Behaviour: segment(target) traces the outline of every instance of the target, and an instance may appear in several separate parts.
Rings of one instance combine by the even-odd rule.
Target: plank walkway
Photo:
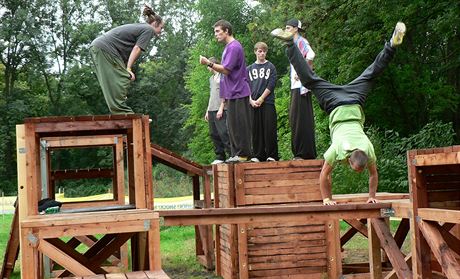
[[[63,279],[170,279],[170,277],[162,270],[158,270],[160,271],[141,271],[126,273],[119,273],[100,275],[96,275],[81,277],[63,277]]]

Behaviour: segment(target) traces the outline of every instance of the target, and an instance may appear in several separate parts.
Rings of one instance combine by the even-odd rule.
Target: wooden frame
[[[132,261],[133,270],[161,270],[159,246],[159,215],[153,212],[153,190],[151,176],[151,157],[148,116],[136,115],[114,115],[105,116],[55,117],[25,119],[25,125],[18,125],[18,171],[19,175],[18,182],[20,237],[22,253],[21,272],[24,278],[43,278],[42,255],[46,255],[60,264],[67,270],[62,274],[89,275],[107,272],[99,265],[107,259],[127,241],[131,239]],[[128,151],[128,184],[129,202],[135,209],[130,210],[104,211],[81,213],[64,213],[53,215],[38,215],[37,202],[41,198],[40,139],[46,139],[51,148],[75,147],[104,145],[113,146],[116,155],[114,175],[117,179],[117,204],[124,204],[123,191],[123,144],[125,141]],[[92,235],[101,234],[105,235],[100,239],[83,255],[75,251],[75,237]],[[64,236],[72,237],[68,244],[59,239]]]
[[[407,151],[407,157],[411,200],[413,201],[412,208],[414,218],[411,219],[412,244],[411,249],[413,257],[412,262],[414,278],[431,278],[433,269],[442,273],[449,278],[460,278],[460,265],[456,259],[455,252],[460,253],[460,243],[458,231],[453,230],[454,224],[460,224],[460,197],[458,189],[460,188],[460,146],[452,146],[448,147],[416,150]],[[437,222],[443,222],[442,226]]]

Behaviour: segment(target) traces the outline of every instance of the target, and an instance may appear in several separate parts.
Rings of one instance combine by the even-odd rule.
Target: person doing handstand
[[[390,42],[385,43],[383,50],[379,53],[374,61],[361,75],[351,82],[345,85],[335,85],[317,76],[307,64],[297,47],[293,44],[292,33],[277,29],[270,32],[273,36],[284,41],[287,47],[287,54],[290,62],[296,71],[300,80],[304,86],[310,89],[316,97],[320,106],[329,116],[329,126],[332,143],[323,156],[325,160],[320,175],[320,188],[324,206],[337,204],[332,198],[331,187],[331,175],[334,165],[338,162],[348,163],[354,171],[360,172],[367,168],[369,172],[369,194],[368,203],[376,203],[376,193],[378,185],[378,175],[374,147],[364,132],[363,127],[365,119],[364,113],[362,108],[376,78],[382,73],[394,56],[396,49],[402,42],[406,30],[405,23],[397,22]]]

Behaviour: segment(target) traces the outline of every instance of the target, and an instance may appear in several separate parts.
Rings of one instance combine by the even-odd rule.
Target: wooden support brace
[[[52,245],[45,240],[41,240],[38,247],[39,251],[68,270],[73,274],[85,276],[86,275],[96,275],[91,270],[81,264],[73,258],[61,250]]]
[[[380,241],[381,246],[385,251],[389,259],[399,278],[412,278],[412,273],[404,259],[404,257],[392,236],[390,231],[387,225],[383,219],[371,219],[371,222],[376,234]]]
[[[450,279],[456,279],[460,278],[460,266],[457,261],[454,253],[449,247],[442,237],[439,227],[435,222],[429,221],[420,220],[418,223],[419,227],[432,251],[437,260],[441,266],[444,274]]]

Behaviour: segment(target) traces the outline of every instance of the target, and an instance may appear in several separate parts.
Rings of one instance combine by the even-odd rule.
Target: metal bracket
[[[392,208],[382,208],[380,209],[381,215],[381,217],[394,217],[395,215],[395,210]]]
[[[151,221],[149,220],[144,220],[144,227],[145,231],[146,231],[150,230],[151,226]]]
[[[38,244],[38,239],[34,234],[30,233],[27,236],[28,241],[32,244],[33,248],[34,247]]]
[[[22,147],[18,149],[19,153],[21,154],[25,154],[27,149],[24,147]]]

